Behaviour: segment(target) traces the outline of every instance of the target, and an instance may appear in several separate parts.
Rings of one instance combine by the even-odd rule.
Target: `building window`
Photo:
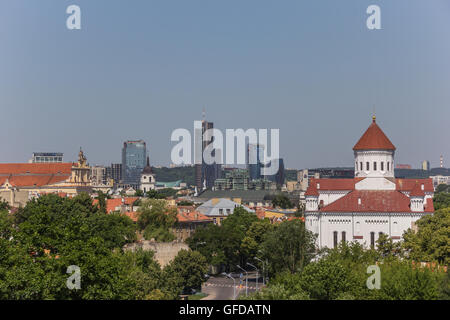
[[[223,209],[219,209],[219,214],[222,215],[223,215]]]
[[[360,162],[360,171],[363,171],[363,162]]]
[[[373,170],[376,171],[377,169],[377,162],[374,162],[373,165]]]
[[[369,171],[370,170],[369,163],[370,162],[366,162],[366,170]]]
[[[333,233],[333,242],[334,248],[336,248],[338,244],[338,233],[339,232],[335,231]]]
[[[342,242],[346,242],[346,232],[344,231],[342,231]]]
[[[370,234],[370,238],[371,248],[373,249],[375,246],[375,232],[371,232]]]
[[[381,162],[381,171],[384,171],[384,162]]]

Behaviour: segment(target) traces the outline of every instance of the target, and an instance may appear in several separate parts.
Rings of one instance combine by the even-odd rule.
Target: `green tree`
[[[427,268],[414,267],[410,261],[404,261],[396,260],[389,263],[380,264],[381,276],[381,285],[379,290],[371,290],[372,299],[385,300],[431,300],[439,298],[439,285],[443,279],[443,274],[439,272],[433,272]]]
[[[377,241],[377,251],[382,259],[388,259],[393,257],[402,256],[402,250],[401,243],[399,242],[395,242],[387,235],[383,233],[379,236],[379,237]]]
[[[287,270],[293,273],[303,269],[313,258],[315,255],[315,242],[316,236],[305,228],[305,224],[300,220],[296,219],[294,220],[282,222],[277,228],[268,234],[262,245],[262,250],[265,256],[269,261],[269,269],[272,274]]]
[[[140,231],[143,231],[145,238],[149,240],[153,238],[157,241],[167,242],[168,241],[173,241],[175,237],[170,229],[174,226],[177,221],[177,212],[175,208],[168,208],[166,201],[154,199],[146,199],[141,202],[137,224]]]
[[[425,262],[429,262],[436,261],[441,264],[446,265],[450,265],[450,207],[438,210],[432,215],[427,215],[416,221],[418,229],[417,233],[409,228],[403,235],[404,240],[402,245],[411,260]]]
[[[331,259],[324,258],[319,260],[318,262],[314,262],[305,267],[305,268],[301,274],[300,283],[301,288],[310,295],[311,299],[328,300],[332,300],[336,299],[344,294],[349,292],[353,287],[357,285],[356,279],[351,275],[351,270],[347,269],[338,261]]]
[[[440,193],[436,193],[433,199],[433,203],[435,210],[439,210],[445,208],[449,208],[450,206],[450,193],[446,192],[438,192]]]
[[[107,195],[101,191],[98,191],[97,199],[98,201],[99,211],[106,214],[106,203]]]
[[[183,279],[182,286],[184,290],[199,289],[205,280],[205,275],[208,271],[208,264],[206,258],[197,251],[193,251],[181,250],[174,259],[169,265],[164,268],[164,272],[170,274],[177,274]]]
[[[255,256],[258,255],[258,251],[262,249],[261,246],[267,234],[268,234],[274,230],[275,226],[269,222],[268,218],[263,220],[259,220],[252,223],[246,233],[242,241],[241,246],[241,250],[243,254],[247,257],[251,259]]]
[[[437,194],[443,192],[447,192],[447,194],[450,190],[450,185],[444,184],[440,184],[436,187],[435,194]]]
[[[272,201],[273,206],[285,209],[289,209],[294,207],[294,206],[286,195],[282,194],[276,194]]]

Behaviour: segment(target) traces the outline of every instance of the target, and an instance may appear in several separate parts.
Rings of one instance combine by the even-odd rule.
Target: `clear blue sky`
[[[155,0],[151,1],[77,0],[1,0],[0,6],[0,97],[2,149],[0,162],[26,162],[34,151],[64,151],[66,160],[73,161],[81,145],[92,165],[120,162],[122,142],[128,139],[144,139],[148,145],[152,164],[169,164],[171,147],[170,134],[175,127],[192,129],[193,121],[201,119],[202,108],[206,106],[207,119],[214,122],[216,128],[280,128],[281,152],[287,167],[351,166],[353,162],[352,147],[369,124],[374,104],[379,124],[397,147],[396,162],[418,166],[421,160],[430,160],[433,167],[437,166],[441,153],[450,167],[450,0],[415,1],[411,0],[379,1],[349,0],[345,1],[255,0]],[[80,5],[82,12],[82,29],[77,31],[66,30],[66,7],[71,4]],[[366,27],[366,9],[371,3],[381,6],[382,30],[369,31]]]

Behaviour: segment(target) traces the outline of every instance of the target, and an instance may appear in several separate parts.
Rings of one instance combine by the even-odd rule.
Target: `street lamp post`
[[[237,266],[237,267],[246,273],[246,296],[248,296],[248,272],[238,265]]]
[[[265,270],[264,265],[265,265],[264,261],[258,258],[259,257],[254,257],[254,258],[262,263],[263,279],[263,285],[265,285]]]
[[[235,280],[232,276],[231,278],[231,274],[228,274],[224,272],[221,274],[233,280],[233,300],[237,299],[236,298],[236,289]]]
[[[256,271],[256,292],[258,289],[258,285],[259,271],[257,267],[247,262],[247,265],[255,269]]]

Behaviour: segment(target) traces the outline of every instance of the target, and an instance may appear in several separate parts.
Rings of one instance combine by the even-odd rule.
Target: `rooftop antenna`
[[[203,107],[202,114],[202,121],[205,121],[206,117],[206,112],[205,107]]]

